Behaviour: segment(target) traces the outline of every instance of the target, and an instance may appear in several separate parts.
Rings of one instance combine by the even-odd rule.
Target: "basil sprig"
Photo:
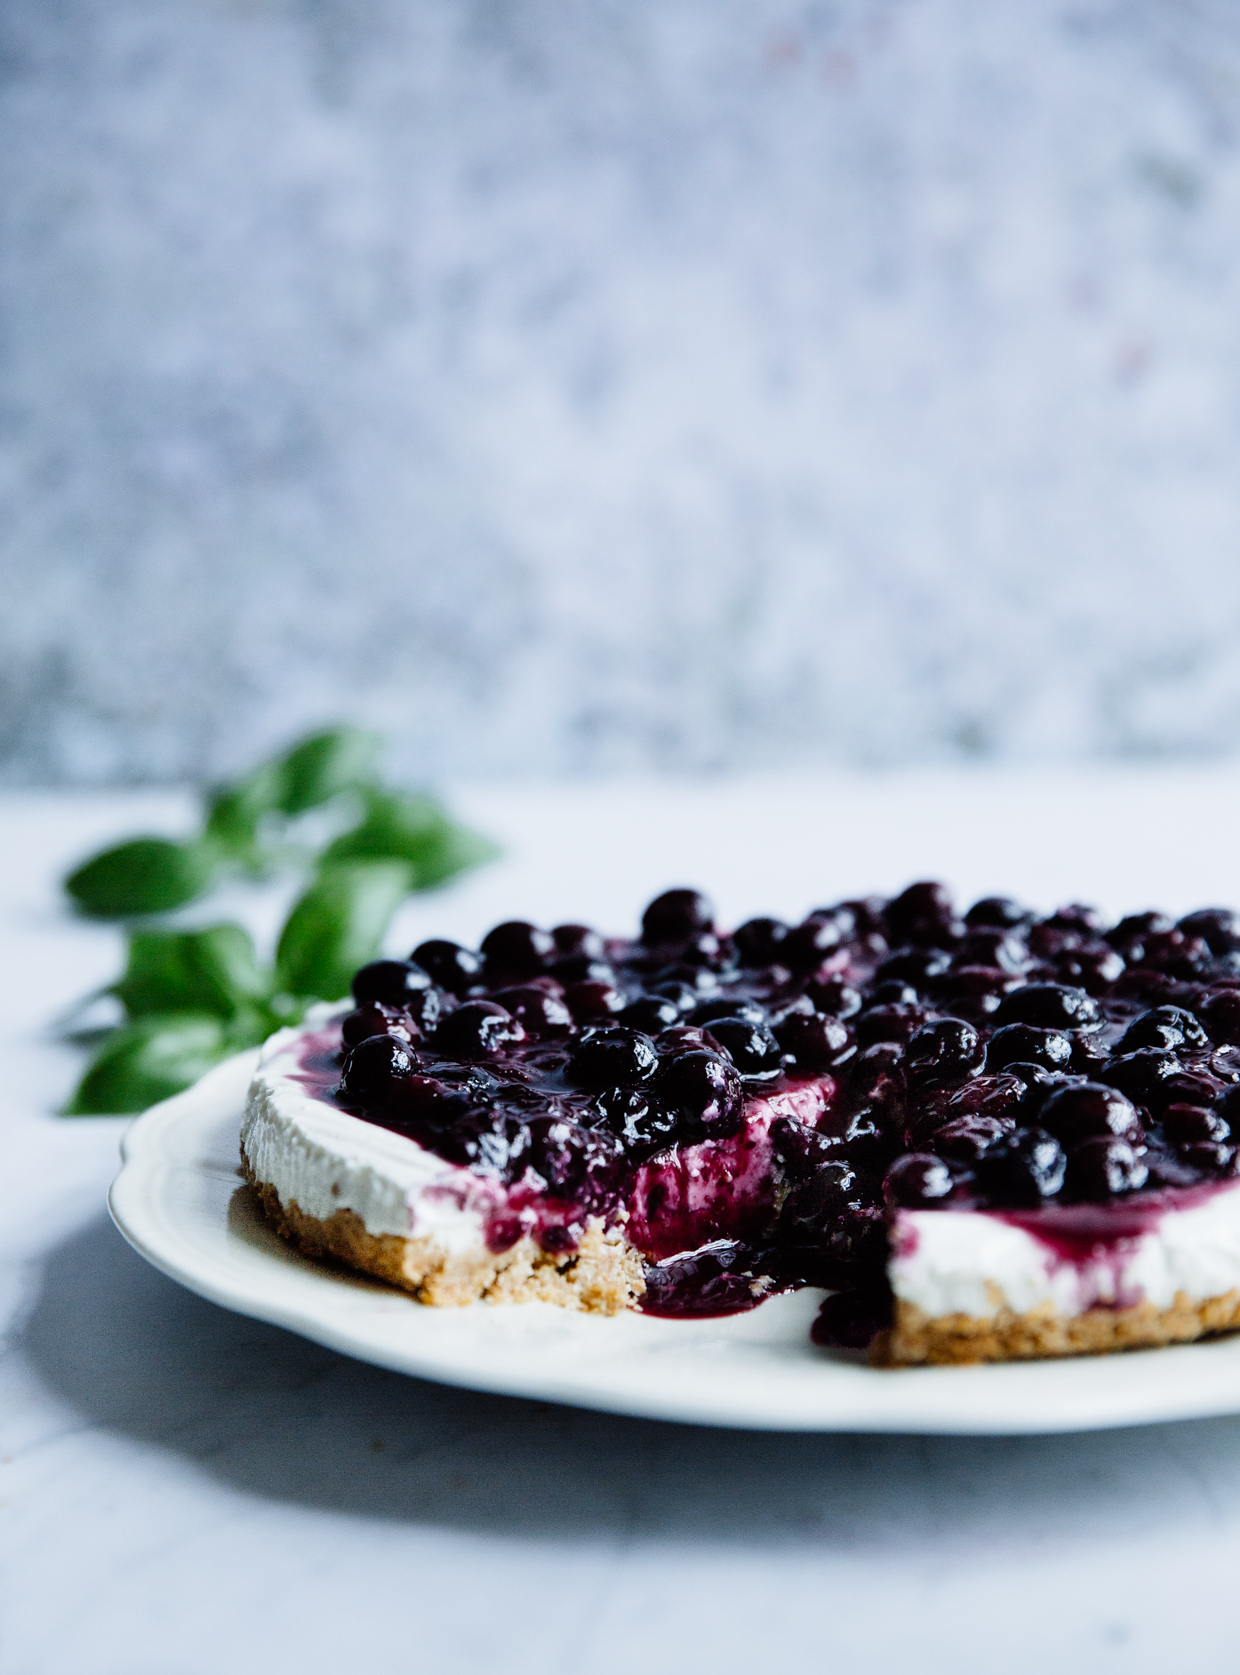
[[[312,1002],[345,996],[353,972],[378,954],[392,916],[408,892],[431,888],[499,853],[490,841],[454,822],[435,800],[386,788],[374,775],[378,736],[350,728],[314,735],[207,798],[201,833],[182,842],[142,836],[96,855],[71,873],[64,886],[79,911],[92,917],[129,920],[125,970],[106,991],[124,1007],[124,1023],[103,1037],[66,1110],[67,1115],[135,1112],[192,1084],[211,1065],[301,1018]],[[230,876],[268,877],[292,867],[310,872],[307,887],[287,916],[270,966],[260,961],[248,931],[234,922],[189,928],[156,923]],[[297,841],[300,819],[315,810],[336,814],[335,835],[316,848]]]

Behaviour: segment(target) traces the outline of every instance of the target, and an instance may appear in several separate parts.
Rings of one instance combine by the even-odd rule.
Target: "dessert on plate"
[[[303,1251],[382,1277],[432,1305],[540,1299],[597,1313],[727,1314],[799,1285],[828,1290],[813,1336],[820,1344],[865,1347],[878,1365],[1000,1360],[1105,1351],[1191,1339],[1240,1326],[1240,920],[1220,908],[1171,919],[1149,911],[1108,926],[1094,910],[1074,905],[1040,918],[1005,897],[978,901],[960,918],[943,886],[921,882],[890,899],[852,900],[813,911],[798,925],[757,917],[725,935],[699,892],[673,889],[650,903],[637,940],[606,939],[583,925],[500,924],[473,951],[440,939],[356,973],[352,1007],[324,1008],[267,1043],[251,1087],[241,1134],[243,1167],[273,1225]]]

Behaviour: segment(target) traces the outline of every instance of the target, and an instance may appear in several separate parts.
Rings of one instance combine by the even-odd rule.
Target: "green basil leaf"
[[[64,1114],[71,1116],[125,1114],[139,1111],[190,1086],[231,1049],[220,1019],[190,1015],[145,1018],[113,1034],[97,1052]]]
[[[233,1018],[245,1007],[265,1000],[271,984],[259,968],[251,938],[246,930],[232,922],[189,932],[137,931],[130,936],[126,971],[111,991],[122,1000],[131,1018],[155,1014],[190,1012]]]
[[[280,937],[276,959],[276,988],[298,996],[314,996],[331,1002],[347,994],[354,971],[376,957],[391,917],[410,887],[409,867],[394,861],[337,865],[324,871],[294,907]]]
[[[135,917],[170,911],[196,898],[207,888],[215,868],[215,857],[209,846],[194,842],[176,843],[157,837],[141,837],[104,851],[82,865],[65,880],[65,889],[83,912],[101,918]]]
[[[283,764],[278,762],[263,765],[234,784],[217,790],[208,799],[204,836],[227,854],[254,866],[259,826],[264,817],[281,810],[285,784]]]
[[[373,773],[373,765],[382,741],[379,734],[353,728],[340,728],[310,737],[293,748],[281,759],[282,789],[279,807],[285,815],[294,816],[320,806],[345,791],[356,789],[368,783]]]
[[[423,889],[437,885],[458,872],[497,855],[499,849],[488,840],[453,822],[438,803],[429,798],[374,790],[366,794],[367,810],[362,822],[329,845],[321,860],[324,867],[352,861],[391,859],[409,864],[412,889]]]

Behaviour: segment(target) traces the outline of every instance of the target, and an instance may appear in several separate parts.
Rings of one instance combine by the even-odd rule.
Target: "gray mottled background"
[[[343,714],[379,721],[412,775],[696,769],[796,762],[1228,752],[1240,721],[1240,10],[1229,0],[1104,0],[1008,6],[977,0],[9,0],[0,13],[0,772],[12,782],[166,779],[224,771],[303,725]]]

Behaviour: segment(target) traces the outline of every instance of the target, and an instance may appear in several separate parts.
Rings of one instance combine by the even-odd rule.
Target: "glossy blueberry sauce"
[[[1240,922],[1226,909],[1206,909],[1177,921],[1148,912],[1112,924],[1075,903],[1040,918],[1006,898],[987,898],[960,915],[943,886],[923,882],[890,899],[867,898],[816,909],[797,925],[757,918],[725,934],[698,891],[672,890],[649,905],[637,940],[605,938],[581,924],[543,930],[516,920],[494,928],[476,952],[442,940],[423,943],[407,961],[375,961],[354,979],[355,1013],[304,1041],[296,1075],[309,1094],[409,1138],[462,1169],[460,1190],[483,1212],[489,1246],[502,1251],[525,1235],[569,1256],[589,1219],[620,1226],[647,1261],[647,1311],[688,1315],[733,1312],[785,1287],[811,1283],[831,1290],[815,1339],[855,1345],[890,1306],[885,1281],[889,1223],[898,1210],[974,1210],[1000,1216],[1036,1236],[1058,1262],[1094,1263],[1155,1229],[1163,1214],[1205,1199],[1240,1176]]]

